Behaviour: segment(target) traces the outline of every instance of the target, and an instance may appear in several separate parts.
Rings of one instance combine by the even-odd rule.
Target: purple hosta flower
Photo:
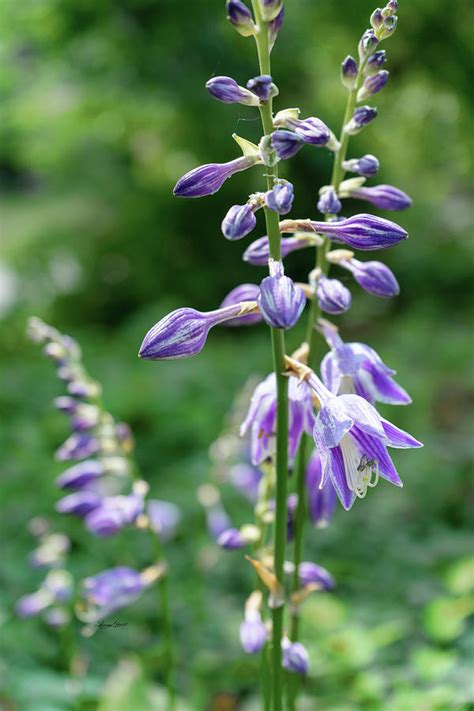
[[[240,431],[242,437],[250,430],[250,452],[252,464],[257,466],[274,455],[275,449],[276,419],[276,382],[274,372],[256,387],[251,399],[249,410]],[[311,433],[314,421],[313,400],[310,391],[304,382],[299,386],[295,379],[291,378],[288,385],[289,413],[289,458],[292,463],[299,446],[303,432]]]
[[[376,175],[379,169],[379,161],[374,155],[367,154],[358,159],[347,160],[343,162],[343,166],[344,170],[352,172],[365,177],[370,177]]]
[[[92,455],[98,452],[100,448],[99,442],[94,436],[87,434],[73,434],[61,445],[56,452],[55,456],[57,460],[62,461],[77,459],[83,459]]]
[[[266,22],[270,22],[276,18],[280,12],[282,8],[283,4],[283,0],[261,0],[262,19]]]
[[[335,215],[339,213],[342,208],[341,203],[334,188],[335,187],[330,186],[322,190],[319,200],[317,204],[317,208],[322,214],[326,214]]]
[[[223,531],[218,537],[216,543],[221,547],[228,550],[233,550],[241,548],[245,546],[246,542],[243,537],[240,531],[236,528],[230,528]]]
[[[341,79],[344,86],[350,90],[354,88],[358,73],[358,66],[356,60],[349,54],[342,63],[341,68]]]
[[[86,578],[83,582],[83,594],[85,602],[88,608],[88,618],[97,620],[109,614],[134,602],[140,595],[149,583],[145,574],[124,566],[120,566],[103,571],[98,575]]]
[[[271,144],[276,153],[277,157],[281,160],[286,160],[292,157],[303,147],[305,142],[300,136],[293,132],[288,130],[276,130],[271,135]]]
[[[256,30],[256,27],[254,23],[252,14],[247,6],[240,0],[227,0],[226,4],[227,18],[239,33],[244,36],[249,36],[255,34]]]
[[[288,277],[284,276],[283,264],[274,260],[269,261],[270,275],[261,281],[260,292],[257,301],[259,308],[265,322],[273,328],[284,329],[290,329],[296,324],[305,306],[306,298],[303,290],[299,287]]]
[[[345,132],[350,135],[354,135],[358,133],[366,126],[372,122],[376,118],[378,113],[376,107],[363,106],[356,109],[351,119],[344,128]]]
[[[34,567],[55,567],[63,562],[66,554],[70,548],[70,541],[65,535],[56,533],[44,536],[41,540],[40,544],[29,556],[29,563]]]
[[[337,394],[355,393],[372,404],[379,402],[402,405],[409,404],[411,399],[405,390],[392,379],[396,372],[387,367],[376,352],[370,347],[361,343],[344,343],[339,334],[337,328],[328,322],[321,319],[319,325],[327,343],[332,350],[323,358],[321,365],[321,373],[324,384],[332,393]]]
[[[161,540],[165,541],[169,540],[173,537],[181,519],[181,515],[177,506],[169,502],[158,500],[149,500],[147,504],[147,513],[150,523],[151,529],[158,535]]]
[[[260,612],[256,610],[251,610],[246,612],[244,621],[240,624],[240,640],[243,650],[248,654],[257,654],[264,646],[267,640],[267,630],[262,620]]]
[[[287,501],[287,542],[289,542],[293,539],[294,535],[294,530],[295,518],[298,505],[298,494],[289,494]]]
[[[369,75],[377,73],[380,69],[386,62],[386,50],[379,50],[372,54],[367,61],[365,69],[365,73]]]
[[[362,36],[358,46],[359,58],[361,62],[369,55],[373,53],[379,41],[373,29],[367,29]]]
[[[257,469],[250,464],[235,464],[229,471],[228,476],[231,483],[250,503],[257,503],[260,482],[263,474]]]
[[[246,87],[252,93],[262,102],[267,102],[272,97],[278,95],[278,89],[273,83],[271,75],[260,75],[247,81]]]
[[[323,481],[330,477],[342,504],[346,510],[350,509],[357,497],[362,498],[366,495],[368,488],[377,485],[379,475],[397,486],[403,485],[387,451],[387,447],[406,448],[414,448],[422,446],[416,439],[380,416],[372,405],[360,396],[352,394],[333,395],[313,372],[305,375],[308,385],[316,394],[321,404],[313,432],[315,443],[321,458],[323,473]]]
[[[268,25],[269,49],[272,50],[276,40],[278,34],[282,26],[284,18],[285,10],[283,5],[279,13]]]
[[[407,232],[394,222],[373,215],[362,213],[339,221],[331,222],[311,222],[310,226],[314,231],[328,236],[334,241],[344,243],[354,248],[367,251],[388,248],[408,237]],[[283,228],[285,223],[280,223]]]
[[[310,117],[303,120],[291,118],[285,121],[285,126],[292,130],[306,143],[320,147],[327,145],[330,139],[330,130],[321,120],[315,117]]]
[[[260,290],[258,285],[247,283],[238,286],[231,290],[224,299],[219,308],[221,309],[247,301],[256,301]],[[253,313],[246,316],[225,321],[223,325],[233,327],[235,326],[250,325],[261,322],[263,320],[260,313]],[[264,261],[266,265],[268,260]]]
[[[344,313],[351,307],[351,293],[338,279],[331,279],[321,275],[317,281],[316,292],[320,309],[327,313],[335,315]]]
[[[84,490],[68,495],[56,502],[55,509],[60,513],[73,514],[81,517],[85,516],[101,505],[102,499],[100,495],[92,491]]]
[[[123,495],[113,496],[103,498],[100,505],[86,515],[84,521],[87,529],[92,533],[100,537],[107,537],[115,534],[126,526],[132,524],[143,511],[144,507],[144,500],[143,495],[133,493],[127,496]]]
[[[303,586],[311,585],[318,586],[318,589],[327,590],[332,590],[335,586],[335,582],[333,576],[324,568],[312,562],[302,562],[298,567],[299,582]]]
[[[365,200],[371,203],[378,208],[393,211],[406,209],[412,205],[412,200],[406,193],[390,185],[382,185],[384,184],[372,187],[360,187],[345,191],[341,185],[342,196]]]
[[[258,97],[253,93],[247,89],[238,85],[238,84],[233,78],[225,76],[216,76],[207,81],[206,88],[213,97],[222,102],[228,104],[239,103],[250,106],[258,106],[259,102]]]
[[[381,70],[375,74],[367,77],[357,95],[357,100],[362,101],[377,93],[384,88],[389,78],[389,72],[385,70]]]
[[[289,671],[302,675],[306,675],[308,673],[310,664],[308,652],[302,644],[298,642],[293,643],[286,637],[282,639],[282,648],[283,656],[282,663],[283,667]]]
[[[266,266],[270,257],[268,236],[264,236],[251,243],[243,255],[243,260],[248,263],[257,266]],[[282,259],[292,252],[309,247],[318,246],[319,240],[315,242],[314,239],[315,235],[302,233],[288,238],[282,238],[281,243],[281,247]]]
[[[228,240],[233,241],[241,239],[250,233],[256,225],[256,220],[255,213],[262,205],[252,199],[244,205],[234,205],[228,211],[221,224],[221,230],[223,234]]]
[[[228,320],[248,315],[256,310],[256,304],[252,302],[242,302],[242,303],[230,306],[210,312],[200,312],[194,309],[186,308],[177,309],[166,316],[148,331],[140,348],[139,357],[152,360],[164,360],[188,357],[195,355],[201,351],[206,341],[209,330],[214,326]]]
[[[294,197],[293,186],[290,182],[281,179],[274,185],[273,189],[265,193],[265,203],[267,207],[281,215],[287,214],[291,209]]]
[[[226,180],[234,174],[247,169],[259,162],[260,158],[256,155],[249,155],[240,157],[232,161],[221,164],[217,163],[204,165],[194,169],[185,174],[177,183],[173,191],[174,195],[181,197],[195,198],[210,195],[218,191]]]
[[[308,505],[310,519],[313,525],[318,528],[326,527],[329,523],[333,514],[337,498],[335,490],[329,478],[322,485],[322,469],[321,460],[317,451],[314,450],[308,462],[306,473],[306,482]]]
[[[390,298],[398,295],[400,290],[399,285],[392,271],[384,264],[378,261],[361,262],[356,259],[352,258],[348,260],[343,260],[339,262],[340,266],[347,269],[353,274],[354,278],[360,286],[368,292],[379,297]]]

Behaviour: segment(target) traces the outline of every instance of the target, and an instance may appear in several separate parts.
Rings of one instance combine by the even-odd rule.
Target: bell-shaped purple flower
[[[262,650],[267,640],[267,630],[258,611],[254,610],[246,611],[244,622],[243,620],[240,626],[240,640],[243,650],[248,654],[256,654]]]
[[[286,127],[292,130],[306,143],[320,147],[327,145],[330,139],[330,131],[326,124],[318,118],[314,117],[310,117],[302,120],[298,119],[288,119],[286,122]]]
[[[284,668],[291,672],[302,675],[306,675],[308,673],[310,665],[309,656],[307,651],[303,644],[296,642],[292,643],[286,636],[282,641],[282,649],[283,655],[282,664]]]
[[[221,230],[226,239],[233,241],[241,239],[250,233],[256,225],[256,218],[254,213],[260,206],[251,201],[243,205],[233,205],[228,211],[221,224]]]
[[[376,261],[361,262],[353,257],[352,259],[339,262],[340,266],[350,271],[359,285],[368,292],[379,297],[390,298],[398,295],[400,291],[399,285],[392,271],[382,262]]]
[[[241,36],[249,36],[255,34],[256,30],[256,27],[253,21],[252,13],[242,0],[227,0],[226,4],[227,18]]]
[[[390,185],[383,184],[372,187],[361,187],[352,189],[344,192],[344,196],[368,201],[378,208],[393,211],[408,209],[412,204],[411,198],[403,191]]]
[[[372,122],[376,118],[378,113],[376,107],[365,106],[357,108],[354,112],[353,116],[349,122],[346,125],[344,131],[350,135],[354,135],[358,133],[366,126]]]
[[[297,322],[306,304],[306,298],[303,290],[299,287],[288,277],[284,276],[283,263],[270,260],[270,275],[261,281],[260,292],[257,302],[262,316],[266,323],[272,327],[286,330],[292,328]]]
[[[104,498],[99,506],[85,516],[85,524],[87,529],[96,536],[103,537],[108,537],[113,535],[126,526],[131,524],[136,520],[137,516],[143,512],[144,506],[143,496],[134,493],[128,496],[121,495],[108,497]]]
[[[321,319],[318,325],[331,349],[322,360],[321,367],[321,373],[324,384],[333,394],[346,394],[354,393],[368,401],[373,405],[377,402],[398,405],[405,405],[410,403],[411,399],[407,392],[392,378],[397,372],[388,368],[373,348],[361,343],[345,343],[339,335],[337,328],[328,322]]]
[[[81,489],[97,479],[104,474],[104,465],[98,460],[88,459],[68,468],[56,480],[56,485],[62,489]]]
[[[231,290],[224,299],[219,308],[223,309],[227,307],[236,305],[242,302],[251,301],[256,301],[260,291],[259,285],[247,283],[238,286]],[[250,325],[258,323],[263,320],[261,314],[258,312],[249,314],[249,315],[238,318],[226,320],[223,325],[232,327],[237,326]],[[267,264],[268,259],[264,262]]]
[[[243,260],[248,263],[257,266],[267,266],[270,256],[268,236],[264,236],[251,243],[243,255]],[[292,252],[302,249],[316,246],[312,235],[302,235],[292,237],[282,238],[281,243],[281,247],[282,259]]]
[[[252,464],[257,466],[274,455],[275,451],[276,423],[276,380],[273,372],[257,386],[252,396],[249,409],[240,431],[241,437],[250,431],[250,454]],[[289,459],[292,464],[300,444],[303,433],[312,433],[314,422],[313,400],[310,391],[305,382],[298,385],[295,378],[291,378],[288,385],[289,413],[289,440],[288,445]]]
[[[374,155],[367,154],[358,159],[352,159],[343,162],[343,168],[347,171],[349,171],[365,177],[370,177],[376,175],[379,169],[379,161]]]
[[[181,520],[181,514],[179,508],[175,505],[167,501],[157,500],[148,500],[146,511],[150,522],[150,527],[159,537],[163,541],[170,540],[174,535]]]
[[[282,129],[275,131],[271,134],[271,144],[276,153],[277,157],[281,160],[286,160],[292,157],[303,147],[305,142],[301,136],[291,131]]]
[[[371,55],[367,61],[365,69],[366,74],[371,75],[377,73],[380,69],[386,62],[386,50],[378,50],[373,54]]]
[[[173,191],[175,196],[192,198],[205,196],[213,194],[219,190],[225,181],[234,174],[250,168],[260,160],[258,156],[250,155],[252,156],[243,156],[229,162],[221,164],[217,163],[204,165],[196,168],[185,174],[177,183]]]
[[[221,547],[228,550],[232,550],[239,549],[245,546],[246,542],[237,528],[230,528],[223,531],[218,537],[216,543]]]
[[[283,24],[285,11],[284,6],[282,6],[280,11],[276,17],[268,24],[268,29],[269,47],[270,51],[272,50],[279,32]]]
[[[252,302],[245,302],[209,312],[202,312],[189,308],[183,308],[173,311],[156,324],[145,336],[139,352],[139,357],[151,360],[166,360],[193,356],[200,352],[204,346],[209,331],[213,326],[238,317],[246,315],[256,309],[256,303],[252,308]]]
[[[325,528],[329,523],[333,514],[337,498],[335,490],[329,478],[322,484],[322,469],[321,460],[317,451],[314,450],[308,462],[306,473],[306,484],[309,516],[314,527],[319,528]]]
[[[407,232],[394,222],[372,215],[362,213],[339,221],[329,222],[311,222],[310,226],[316,232],[329,236],[332,240],[344,243],[356,249],[365,250],[387,249],[408,237]]]
[[[293,185],[289,182],[285,180],[279,180],[273,188],[273,189],[265,193],[265,203],[267,207],[281,215],[287,214],[291,209],[294,197]]]
[[[335,315],[346,312],[351,307],[351,293],[338,279],[329,279],[322,274],[318,280],[316,290],[319,306],[323,312]]]
[[[147,579],[143,574],[129,567],[121,566],[103,571],[97,575],[86,578],[83,582],[83,596],[89,608],[89,613],[92,618],[99,619],[134,602],[147,586]]]
[[[255,77],[248,80],[246,85],[248,90],[254,94],[263,103],[268,101],[272,97],[278,95],[278,89],[273,83],[272,77],[269,75],[262,75]]]
[[[229,104],[238,103],[250,106],[259,106],[259,101],[258,97],[254,93],[243,87],[239,86],[237,82],[232,78],[227,76],[216,76],[207,81],[206,88],[213,97],[222,102]]]
[[[321,195],[317,204],[317,209],[323,214],[335,215],[339,213],[342,208],[341,203],[333,186],[329,186],[328,188],[324,189]]]
[[[356,60],[349,54],[342,63],[341,68],[341,79],[344,86],[350,90],[354,88],[355,84],[358,74],[358,66]]]
[[[83,490],[66,496],[55,503],[55,508],[59,513],[72,514],[80,517],[84,517],[89,513],[100,506],[102,499],[99,494],[92,491]]]
[[[313,585],[317,585],[319,589],[326,590],[332,590],[335,586],[335,582],[333,576],[324,568],[312,562],[302,562],[298,567],[298,573],[299,581],[302,586]]]
[[[100,448],[100,444],[96,437],[88,434],[73,434],[60,446],[56,452],[55,456],[57,460],[62,461],[77,459],[82,459],[90,456],[98,452]]]
[[[369,75],[365,80],[363,85],[357,95],[357,100],[362,101],[374,95],[384,88],[388,81],[389,77],[389,72],[385,70],[381,70],[373,75]]]

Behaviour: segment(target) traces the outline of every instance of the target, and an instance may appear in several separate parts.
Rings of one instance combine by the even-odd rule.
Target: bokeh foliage
[[[228,28],[221,0],[100,0],[2,0],[0,96],[2,105],[0,171],[3,186],[0,267],[2,501],[1,670],[5,708],[51,711],[71,708],[71,692],[62,673],[62,652],[55,635],[39,622],[17,621],[11,613],[16,597],[34,588],[39,578],[25,563],[32,542],[25,525],[31,516],[51,514],[57,496],[52,483],[60,468],[50,456],[66,433],[63,420],[48,407],[59,388],[51,369],[23,336],[27,315],[37,314],[81,340],[91,372],[103,381],[108,408],[135,428],[139,461],[154,493],[182,505],[186,522],[170,551],[176,632],[181,645],[180,690],[192,709],[251,701],[258,667],[238,651],[237,632],[248,579],[240,554],[217,555],[206,534],[194,489],[209,477],[208,445],[218,434],[228,406],[250,372],[264,374],[271,368],[266,329],[213,332],[204,353],[190,362],[143,364],[135,357],[143,332],[169,309],[185,304],[212,309],[236,283],[261,279],[263,271],[241,263],[242,243],[226,243],[218,227],[227,208],[261,186],[261,169],[234,177],[215,197],[183,202],[170,196],[175,179],[194,165],[238,156],[231,132],[258,139],[260,126],[252,109],[219,104],[208,97],[203,84],[212,74],[230,74],[241,83],[257,73],[253,46]],[[472,111],[468,72],[470,45],[468,3],[416,0],[401,4],[399,30],[387,46],[391,81],[376,103],[381,114],[371,128],[351,141],[351,157],[371,151],[381,159],[380,181],[399,185],[414,198],[414,208],[400,217],[411,239],[383,256],[398,275],[402,296],[386,303],[354,289],[354,308],[341,322],[346,338],[369,342],[397,371],[415,401],[409,408],[383,411],[425,442],[425,450],[395,455],[406,487],[400,492],[382,484],[349,514],[338,511],[332,528],[310,533],[306,557],[327,565],[340,583],[335,595],[316,598],[306,605],[306,641],[312,653],[313,675],[307,689],[308,708],[440,711],[469,708],[469,660],[474,645],[466,624],[472,571],[465,559],[469,554],[469,477],[472,391],[469,387],[469,328],[472,288],[472,256],[469,250],[469,122]],[[354,49],[373,6],[369,1],[321,2],[287,0],[287,19],[274,52],[274,78],[282,92],[278,107],[300,105],[304,115],[318,115],[337,132],[346,98],[338,80],[339,62]],[[124,709],[160,708],[159,693],[148,682],[159,682],[159,633],[148,625],[156,607],[152,592],[127,613],[127,634],[99,634],[82,644],[92,659],[84,708],[93,708],[104,679],[125,656],[110,679],[99,709],[109,711],[118,692]],[[140,562],[148,555],[129,534],[104,543],[93,540],[77,524],[51,515],[74,540],[75,573],[92,574],[115,561]],[[318,187],[328,181],[330,158],[324,151],[306,149],[283,170],[296,186],[295,214],[313,217]],[[288,272],[301,279],[309,269],[307,252],[288,258]],[[242,523],[247,513],[235,493],[225,490],[226,502]],[[128,678],[130,699],[113,687]]]

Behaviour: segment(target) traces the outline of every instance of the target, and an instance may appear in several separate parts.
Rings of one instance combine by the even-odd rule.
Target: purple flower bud
[[[283,0],[261,0],[262,19],[266,22],[271,22],[277,17],[281,10],[283,5]]]
[[[54,399],[53,403],[56,409],[67,414],[74,414],[78,406],[78,402],[75,398],[67,396],[61,396]]]
[[[230,519],[221,505],[215,505],[206,509],[206,518],[208,530],[212,537],[217,540],[220,536],[228,530],[236,530],[232,528]]]
[[[273,83],[271,75],[261,75],[248,80],[246,85],[249,90],[260,99],[261,102],[266,102],[270,98],[277,95],[278,91],[276,87]]]
[[[282,646],[283,656],[282,663],[283,667],[289,671],[299,674],[304,675],[308,673],[310,664],[308,652],[304,646],[299,642],[291,643],[287,637],[282,640]]]
[[[257,266],[266,266],[270,257],[268,237],[264,236],[250,244],[243,255],[243,260],[248,263]],[[298,237],[294,237],[282,238],[281,245],[282,258],[284,258],[289,254],[294,251],[309,247],[314,246],[312,239],[309,235],[307,239]]]
[[[341,203],[334,188],[331,186],[323,191],[321,195],[317,204],[317,208],[322,214],[326,214],[335,215],[339,213],[342,208]]]
[[[45,610],[52,602],[52,596],[46,591],[42,589],[28,595],[23,596],[16,602],[15,611],[18,616],[22,618],[26,618],[36,616]]]
[[[329,236],[332,240],[344,243],[356,249],[369,250],[384,249],[390,247],[408,237],[407,232],[394,222],[369,214],[362,213],[336,222],[310,222],[314,231]]]
[[[256,225],[255,211],[260,207],[249,202],[244,205],[233,205],[228,211],[221,224],[221,230],[223,234],[228,240],[233,241],[241,239],[251,232]]]
[[[91,491],[81,491],[64,497],[56,502],[55,509],[60,513],[72,514],[83,517],[101,505],[102,500],[99,495]]]
[[[349,89],[353,89],[354,88],[358,73],[358,66],[356,60],[349,54],[342,63],[341,70],[341,79],[344,86]]]
[[[254,503],[257,501],[259,489],[259,485],[262,477],[262,473],[254,467],[248,464],[236,464],[229,470],[229,479],[232,484],[250,503]]]
[[[56,480],[56,486],[62,489],[81,489],[104,474],[104,469],[103,464],[97,460],[88,459],[77,464],[69,468],[60,475]]]
[[[378,113],[376,107],[363,106],[356,109],[351,120],[346,125],[344,131],[350,135],[355,135],[365,126],[372,122],[376,117]]]
[[[139,514],[143,512],[144,505],[143,496],[132,494],[128,496],[122,496],[122,495],[104,498],[99,506],[85,516],[85,525],[90,532],[100,537],[107,537],[113,535],[126,526],[132,524]]]
[[[373,29],[369,29],[364,32],[361,38],[358,48],[360,61],[361,61],[370,54],[372,54],[378,44],[379,40],[375,34]]]
[[[298,568],[299,583],[303,586],[313,584],[318,585],[320,589],[329,590],[333,589],[335,586],[335,582],[333,576],[324,568],[312,562],[302,562]]]
[[[238,286],[229,292],[219,307],[221,309],[247,301],[256,301],[260,290],[258,285],[245,283]],[[263,320],[260,312],[238,318],[226,320],[223,325],[232,327],[237,326],[250,325],[258,323]],[[268,259],[263,263],[267,264]]]
[[[206,88],[213,97],[222,102],[228,104],[239,103],[251,106],[258,106],[259,102],[255,94],[240,86],[237,83],[233,78],[225,76],[218,76],[210,79],[206,84]]]
[[[337,495],[329,477],[321,488],[322,474],[322,469],[320,456],[315,449],[308,463],[306,473],[306,482],[309,514],[312,523],[314,527],[321,528],[326,527],[329,523],[332,517],[334,511]]]
[[[120,566],[106,570],[95,576],[86,578],[83,582],[84,592],[84,597],[87,603],[93,606],[97,607],[102,616],[121,608],[135,601],[147,585],[146,581],[142,575],[136,570],[124,566]]]
[[[227,14],[227,18],[239,33],[244,36],[249,36],[255,34],[256,29],[251,12],[245,4],[240,0],[227,0],[226,6]]]
[[[341,261],[340,266],[345,268],[352,272],[355,279],[360,286],[368,292],[377,296],[388,298],[398,295],[400,290],[399,285],[394,275],[386,265],[378,261],[361,262],[355,259],[347,261]]]
[[[378,29],[383,22],[383,16],[381,8],[376,8],[373,12],[370,18],[370,22],[371,26],[374,30]]]
[[[270,275],[261,282],[259,295],[257,302],[265,322],[273,328],[290,329],[296,324],[305,306],[306,300],[303,290],[295,284],[289,277],[285,277],[282,263],[271,260],[270,265]]]
[[[180,522],[181,518],[181,513],[177,506],[169,502],[158,500],[149,500],[147,506],[147,512],[152,530],[158,535],[161,540],[165,541],[169,540],[174,536],[176,529]]]
[[[83,398],[94,397],[97,393],[97,389],[98,387],[96,383],[92,381],[88,381],[81,379],[74,379],[69,382],[68,387],[68,392],[72,395],[79,398]]]
[[[287,214],[291,209],[294,197],[293,186],[291,183],[285,180],[279,180],[273,188],[273,189],[265,193],[265,203],[267,207],[281,215]]]
[[[389,1],[384,8],[382,12],[384,17],[386,17],[395,14],[398,10],[398,1],[396,0],[389,0]]]
[[[330,130],[321,120],[315,117],[310,117],[303,120],[297,119],[290,119],[286,121],[286,126],[291,129],[306,143],[317,146],[324,146],[330,141]]]
[[[267,640],[267,629],[262,621],[260,613],[256,611],[252,611],[246,614],[245,619],[240,626],[240,640],[243,650],[248,654],[257,654],[264,646]]]
[[[271,144],[277,155],[280,160],[285,160],[294,156],[304,145],[304,140],[294,132],[286,130],[276,130],[271,135]]]
[[[219,190],[225,181],[235,173],[243,171],[256,164],[259,160],[258,156],[242,156],[232,161],[221,164],[217,163],[204,165],[194,169],[185,174],[177,183],[173,191],[175,196],[192,198],[205,196],[213,194]]]
[[[232,550],[241,548],[245,546],[245,542],[243,538],[238,529],[234,528],[230,528],[222,532],[218,537],[216,543],[221,547],[228,550]]]
[[[377,174],[379,167],[379,162],[377,158],[369,153],[360,158],[348,160],[343,162],[343,166],[345,170],[358,174],[365,177],[370,177]]]
[[[214,326],[225,321],[248,314],[244,307],[248,302],[204,313],[190,308],[177,309],[166,316],[148,331],[140,348],[139,357],[151,360],[165,360],[189,357],[195,355],[201,351],[206,341],[209,330]],[[244,313],[240,314],[243,308]]]
[[[88,434],[73,434],[57,449],[55,456],[58,461],[64,461],[74,459],[82,459],[90,456],[96,453],[100,448],[98,440],[94,437]]]
[[[380,40],[386,39],[392,35],[395,31],[397,26],[398,20],[397,16],[393,15],[384,18],[383,25],[379,28],[377,33]]]
[[[369,75],[377,73],[386,61],[386,50],[379,50],[372,54],[369,58],[366,64],[365,73]]]
[[[269,42],[269,47],[270,51],[272,50],[276,40],[278,34],[282,26],[284,18],[285,10],[283,5],[278,15],[268,24]]]
[[[373,187],[362,187],[352,190],[347,191],[347,197],[365,200],[369,202],[378,208],[393,211],[406,209],[412,205],[412,200],[407,194],[394,186],[381,184]]]
[[[338,279],[330,279],[322,275],[317,282],[317,296],[319,305],[321,310],[334,315],[343,313],[349,309],[351,304],[351,293]]]
[[[76,413],[71,418],[71,428],[76,432],[81,432],[96,427],[99,423],[101,414],[99,409],[97,406],[83,403],[80,403],[76,409]]]
[[[388,81],[389,76],[389,72],[385,70],[381,70],[375,74],[371,75],[366,78],[362,87],[357,94],[357,100],[362,101],[379,92],[385,86]]]

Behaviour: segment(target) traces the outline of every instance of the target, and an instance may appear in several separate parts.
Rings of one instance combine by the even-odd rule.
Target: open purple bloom
[[[373,187],[361,187],[350,190],[344,192],[344,196],[368,201],[378,208],[393,211],[406,209],[412,205],[412,201],[408,195],[394,186],[381,184]]]
[[[179,508],[175,505],[167,501],[157,500],[148,500],[147,507],[147,514],[150,522],[150,526],[154,532],[158,535],[161,540],[165,541],[169,540],[173,537],[181,519],[181,514]]]
[[[238,286],[229,292],[219,307],[221,309],[247,301],[256,301],[260,291],[259,285],[247,283]],[[251,325],[261,322],[263,319],[260,313],[254,313],[238,318],[226,320],[223,325],[232,327],[236,326]]]
[[[288,277],[284,276],[282,263],[271,260],[270,265],[270,275],[261,282],[259,295],[257,301],[259,308],[265,322],[273,328],[290,329],[296,324],[306,304],[306,298],[303,290],[299,287]]]
[[[250,106],[258,106],[259,102],[258,97],[252,92],[238,85],[233,78],[225,76],[216,76],[207,81],[206,88],[213,97],[222,102],[228,104],[239,103]]]
[[[309,516],[314,527],[321,528],[326,527],[329,523],[333,514],[337,498],[335,490],[329,478],[322,485],[322,469],[321,460],[317,451],[314,450],[308,462],[306,473],[306,484]]]
[[[248,90],[254,94],[262,102],[266,102],[270,97],[274,96],[279,92],[273,82],[271,75],[261,75],[248,80],[246,85]]]
[[[258,156],[242,156],[232,161],[221,164],[217,163],[204,165],[196,168],[185,174],[177,183],[173,191],[175,196],[192,198],[210,195],[218,191],[226,180],[234,174],[247,169],[259,162]]]
[[[341,203],[334,188],[331,186],[324,190],[321,195],[317,204],[317,209],[323,214],[337,215],[340,211],[342,207]]]
[[[378,113],[376,107],[367,106],[363,106],[355,109],[353,116],[349,122],[345,125],[345,131],[350,135],[355,135],[376,118]]]
[[[346,171],[349,171],[365,177],[370,177],[377,174],[380,165],[378,160],[374,155],[367,154],[358,159],[352,159],[343,162],[343,166]]]
[[[340,266],[350,271],[359,285],[368,292],[379,297],[389,298],[398,295],[400,290],[399,285],[392,271],[382,262],[376,261],[361,262],[354,258],[338,262]]]
[[[152,360],[164,360],[188,357],[195,355],[201,351],[206,341],[209,330],[214,326],[228,320],[247,315],[252,309],[247,308],[251,302],[242,302],[242,304],[233,305],[210,312],[202,312],[189,308],[183,308],[173,311],[152,327],[146,335],[140,348],[139,357]]]
[[[333,576],[324,568],[312,562],[302,562],[298,567],[298,571],[299,581],[302,586],[313,584],[324,590],[332,590],[335,586],[335,582]]]
[[[335,241],[344,243],[356,249],[365,250],[372,250],[388,248],[408,237],[407,232],[396,223],[373,215],[362,213],[339,221],[331,222],[310,222],[311,226],[314,231],[328,236]]]
[[[280,160],[286,160],[292,157],[304,146],[305,142],[301,136],[289,130],[279,129],[281,130],[274,131],[271,135],[271,144]]]
[[[268,236],[264,236],[251,243],[244,253],[243,258],[244,261],[256,266],[266,266],[270,257]],[[284,258],[289,254],[294,251],[314,246],[314,242],[310,234],[306,238],[301,235],[297,237],[292,237],[282,238],[281,243],[281,248],[282,258]]]
[[[272,190],[265,192],[265,203],[267,207],[281,215],[287,214],[291,209],[294,197],[293,186],[291,183],[285,180],[279,180]]]
[[[282,641],[282,649],[283,655],[282,664],[284,668],[291,672],[302,675],[306,675],[308,673],[310,664],[308,652],[304,646],[299,642],[291,643],[289,639],[285,637]]]
[[[228,240],[233,241],[241,239],[250,233],[256,225],[255,211],[261,206],[249,201],[244,205],[233,205],[228,211],[221,224],[221,230],[223,234]]]
[[[341,70],[341,79],[344,86],[349,89],[353,89],[354,88],[358,73],[358,66],[356,60],[349,54],[342,63]]]
[[[376,402],[399,405],[405,405],[410,403],[411,399],[405,390],[393,380],[395,371],[386,366],[374,349],[362,343],[344,343],[335,327],[322,319],[320,324],[323,335],[331,350],[323,359],[321,366],[321,373],[324,384],[332,393],[337,394],[355,393],[372,404]]]
[[[422,446],[420,442],[379,415],[373,406],[360,396],[352,394],[333,395],[313,372],[307,379],[308,386],[313,389],[321,403],[321,408],[316,418],[313,436],[321,459],[323,472],[323,482],[330,477],[341,503],[346,510],[350,509],[357,497],[364,498],[369,487],[375,487],[380,476],[397,486],[403,486],[386,447],[407,448],[416,448]]]
[[[275,454],[276,419],[276,382],[274,373],[270,373],[256,388],[252,396],[249,409],[240,431],[241,437],[250,431],[250,452],[252,464],[257,466]],[[305,382],[298,385],[295,378],[291,378],[288,385],[289,413],[289,460],[293,461],[300,444],[301,438],[304,432],[311,434],[314,422],[313,401],[311,393]]]
[[[272,50],[276,40],[278,34],[283,24],[285,11],[284,6],[282,6],[280,11],[276,17],[268,24],[269,42],[269,47],[270,51]]]
[[[240,626],[240,640],[243,650],[248,654],[257,654],[264,646],[267,640],[267,631],[259,612],[255,610],[246,611],[244,622],[243,620]]]
[[[103,571],[98,575],[86,578],[83,582],[84,597],[87,604],[96,610],[97,619],[105,616],[134,602],[140,595],[148,584],[142,573],[128,567],[120,566]]]
[[[322,311],[335,315],[343,313],[349,309],[351,305],[351,293],[338,279],[331,279],[321,275],[318,280],[316,290],[319,306]]]
[[[237,31],[244,36],[248,36],[255,34],[256,28],[253,19],[252,13],[242,0],[227,0],[226,4],[227,18]]]
[[[56,502],[55,509],[60,513],[72,514],[80,517],[84,517],[89,513],[100,506],[102,499],[98,494],[92,491],[83,490],[66,496]]]
[[[143,496],[132,494],[128,496],[121,495],[108,497],[104,498],[99,506],[85,516],[85,524],[87,529],[92,533],[100,537],[107,537],[115,534],[126,526],[132,524],[136,519],[139,514],[143,512],[144,506]]]
[[[216,543],[221,547],[228,550],[233,550],[238,549],[244,547],[246,543],[240,532],[237,528],[230,528],[223,531],[218,537]]]
[[[104,467],[101,461],[89,459],[70,467],[57,478],[55,483],[59,488],[80,489],[94,481],[103,475],[104,471]]]

